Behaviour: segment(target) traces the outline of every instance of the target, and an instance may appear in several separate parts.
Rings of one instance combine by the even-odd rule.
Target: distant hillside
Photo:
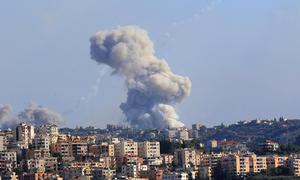
[[[225,139],[232,140],[236,140],[242,142],[260,142],[266,139],[270,139],[282,143],[299,143],[300,139],[300,119],[291,119],[287,120],[287,119],[280,118],[279,120],[263,120],[243,121],[227,126],[222,125],[213,127],[214,128],[208,128],[202,127],[200,131],[200,136],[202,141],[207,141],[213,139],[220,140]]]

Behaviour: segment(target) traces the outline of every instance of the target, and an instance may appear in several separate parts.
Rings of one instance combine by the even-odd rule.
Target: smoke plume
[[[16,118],[11,117],[12,109],[11,105],[7,104],[3,105],[0,105],[0,127],[3,128],[7,128],[11,127],[16,124]]]
[[[46,108],[38,105],[34,103],[31,103],[30,105],[17,115],[16,116],[12,115],[12,107],[9,105],[0,105],[0,127],[3,128],[12,128],[21,122],[26,122],[30,124],[38,126],[48,124],[52,124],[59,125],[63,124],[64,120],[61,115]]]
[[[132,125],[141,128],[151,128],[182,127],[184,124],[180,122],[173,105],[182,101],[187,96],[190,94],[191,86],[191,82],[189,78],[177,75],[172,72],[166,61],[155,56],[154,46],[146,31],[136,26],[126,26],[117,28],[110,31],[100,31],[90,38],[90,44],[91,58],[99,63],[108,65],[115,70],[113,74],[117,74],[125,78],[126,85],[128,89],[127,97],[127,101],[121,104],[120,107],[127,118],[127,121]]]

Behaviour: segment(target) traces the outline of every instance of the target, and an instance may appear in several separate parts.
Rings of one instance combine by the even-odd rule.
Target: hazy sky
[[[89,56],[89,37],[98,31],[124,25],[137,25],[147,30],[155,45],[157,56],[166,59],[176,74],[189,76],[193,83],[192,92],[177,109],[182,121],[188,125],[197,122],[210,126],[222,123],[228,124],[243,120],[249,120],[257,118],[270,118],[282,116],[290,118],[300,118],[300,0],[251,0],[245,1],[221,0],[217,1],[207,0],[182,1],[170,0],[159,1],[155,0],[101,1],[97,0],[83,1],[71,0],[67,1],[54,0],[50,1],[15,2],[11,1],[2,2],[0,12],[0,104],[12,104],[15,113],[19,112],[32,101],[61,113],[67,121],[66,126],[73,126],[77,125],[103,127],[108,123],[114,123],[124,119],[118,105],[125,100],[126,90],[122,79],[115,76],[110,76],[110,69],[96,64]]]

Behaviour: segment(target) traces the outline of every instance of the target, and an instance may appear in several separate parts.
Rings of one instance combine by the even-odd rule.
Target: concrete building
[[[146,141],[138,143],[138,154],[140,157],[147,158],[156,157],[160,157],[160,143],[157,141],[149,142],[151,141]]]
[[[278,150],[279,146],[280,145],[276,142],[274,142],[270,140],[266,140],[265,142],[260,144],[261,148],[268,151],[272,151],[274,152]]]
[[[217,148],[218,146],[218,141],[216,140],[211,140],[209,144],[209,147],[213,149],[213,148]]]
[[[133,178],[137,178],[138,176],[139,169],[138,165],[134,164],[125,164],[127,165],[122,165],[121,173],[123,177],[124,176]]]
[[[128,141],[123,140],[125,141],[121,141],[120,143],[116,144],[116,154],[118,157],[131,156],[138,156],[138,143],[131,140],[126,140]]]
[[[196,164],[196,153],[194,149],[190,149],[186,148],[184,149],[179,149],[175,151],[174,160],[175,164],[182,167],[183,168],[188,168],[192,166],[190,165],[195,166]]]
[[[296,157],[294,158],[292,158],[291,161],[291,166],[292,172],[294,176],[300,176],[300,158]]]
[[[197,124],[192,124],[192,129],[195,130],[200,130],[200,128],[204,125],[199,124],[201,123],[195,123]]]
[[[189,140],[189,133],[187,129],[182,129],[178,131],[177,134],[177,138],[181,140]]]
[[[0,151],[0,160],[3,161],[9,161],[16,162],[17,160],[17,155],[16,151]]]
[[[21,123],[16,127],[15,134],[15,140],[18,142],[20,142],[25,145],[23,146],[26,148],[28,148],[29,144],[31,144],[33,139],[35,135],[34,128],[34,126],[29,125],[25,123]]]
[[[42,135],[40,134],[36,136],[33,140],[33,146],[38,149],[49,149],[50,147],[50,137],[47,135]]]
[[[0,151],[3,151],[7,149],[5,142],[6,142],[6,138],[4,134],[0,134]]]
[[[102,156],[106,157],[104,156],[114,157],[115,155],[115,146],[114,144],[102,143],[101,142],[100,148],[100,152],[101,156]]]
[[[87,144],[87,143],[78,142],[74,142],[71,144],[72,148],[72,153],[73,157],[77,157],[86,156],[87,154],[87,149],[88,151]]]
[[[43,125],[39,127],[39,134],[46,136],[49,136],[49,140],[50,144],[54,144],[58,141],[59,133],[57,125],[51,124],[46,124],[48,125]]]
[[[174,159],[174,156],[170,154],[163,154],[161,155],[162,163],[166,165],[171,165]]]
[[[26,168],[27,169],[32,173],[44,173],[45,171],[45,160],[43,159],[30,159],[23,161],[26,163],[24,164]]]
[[[172,172],[168,173],[164,173],[162,179],[163,180],[188,180],[189,178],[188,174],[183,172]]]

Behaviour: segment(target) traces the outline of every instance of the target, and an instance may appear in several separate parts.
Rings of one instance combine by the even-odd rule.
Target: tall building
[[[6,144],[5,146],[6,137],[4,135],[0,134],[0,151],[2,151],[6,150]]]
[[[20,123],[16,128],[15,134],[15,138],[17,142],[21,142],[24,146],[25,148],[28,147],[29,144],[31,144],[33,139],[35,135],[34,128],[34,126],[26,124],[27,123]]]
[[[133,156],[137,156],[138,154],[138,143],[131,140],[127,140],[127,141],[124,140],[114,146],[116,147],[116,154],[118,157]]]

